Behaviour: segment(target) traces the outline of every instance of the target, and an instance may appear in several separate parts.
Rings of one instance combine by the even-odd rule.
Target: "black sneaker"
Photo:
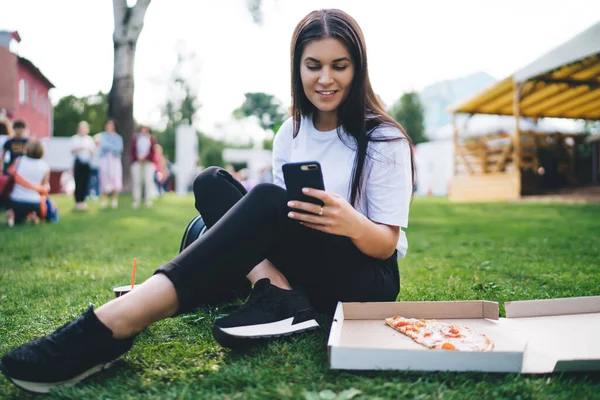
[[[314,312],[304,293],[298,290],[285,290],[272,285],[267,277],[257,282],[246,303],[230,315],[216,320],[212,330],[215,338],[222,346],[231,348],[242,347],[257,343],[259,340],[290,335],[318,328],[318,324],[314,317]]]
[[[2,358],[0,365],[0,370],[12,383],[25,390],[37,393],[47,393],[54,387],[63,385],[68,386],[73,385],[91,375],[108,367],[119,357],[128,351],[132,346],[134,338],[126,339],[113,339],[111,330],[107,327],[96,317],[92,306],[82,316],[71,322],[64,325],[51,334],[34,340],[11,351]]]

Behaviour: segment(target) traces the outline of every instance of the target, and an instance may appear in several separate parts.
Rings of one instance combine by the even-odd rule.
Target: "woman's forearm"
[[[378,259],[387,259],[393,254],[397,244],[399,235],[399,227],[396,227],[375,223],[360,213],[360,223],[359,228],[355,234],[351,238],[354,244],[365,254]]]

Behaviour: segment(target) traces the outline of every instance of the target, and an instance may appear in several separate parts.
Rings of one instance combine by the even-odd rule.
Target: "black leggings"
[[[90,174],[90,164],[82,163],[76,158],[74,166],[74,173],[75,189],[74,193],[75,201],[79,203],[84,201],[86,196],[89,182]]]
[[[180,306],[179,313],[186,312],[201,305],[213,304],[249,294],[250,288],[246,276],[255,266],[265,259],[271,261],[286,277],[292,286],[304,290],[316,310],[332,313],[338,301],[395,301],[399,291],[399,275],[396,254],[384,261],[367,256],[356,247],[349,238],[325,233],[303,226],[288,217],[287,195],[285,190],[273,184],[259,184],[249,192],[225,170],[211,166],[196,177],[194,184],[195,206],[208,227],[207,232],[171,261],[160,268],[155,272],[165,274],[172,282],[176,290]]]

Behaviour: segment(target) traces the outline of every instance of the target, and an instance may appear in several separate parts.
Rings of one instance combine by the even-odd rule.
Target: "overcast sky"
[[[340,8],[352,15],[359,23],[366,37],[371,80],[376,91],[389,106],[406,90],[419,90],[432,83],[483,71],[501,79],[595,23],[600,17],[600,0],[503,0],[499,1],[443,0],[263,0],[263,23],[260,27],[253,23],[243,0],[153,0],[148,10],[137,49],[135,69],[135,116],[138,121],[158,125],[160,121],[160,109],[166,100],[169,77],[176,63],[178,50],[195,57],[187,63],[186,75],[197,91],[202,106],[197,126],[210,133],[215,124],[228,120],[233,109],[243,102],[245,92],[262,91],[276,95],[285,105],[289,105],[289,42],[296,23],[311,10],[321,8]],[[50,92],[53,102],[66,95],[82,96],[110,89],[113,65],[113,27],[112,0],[0,0],[0,30],[18,30],[22,40],[18,48],[19,54],[31,60],[57,87]]]

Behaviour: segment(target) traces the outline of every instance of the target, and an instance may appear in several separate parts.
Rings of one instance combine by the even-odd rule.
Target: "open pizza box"
[[[499,318],[498,303],[487,301],[407,302],[371,303],[338,303],[331,328],[328,344],[330,368],[334,369],[365,370],[473,371],[498,372],[541,373],[600,370],[600,296],[589,297],[509,302],[505,303],[507,318]],[[406,336],[388,326],[384,320],[395,315],[411,318],[435,319],[468,327],[473,331],[487,334],[495,343],[494,350],[485,352],[475,352],[432,350],[418,344]]]

